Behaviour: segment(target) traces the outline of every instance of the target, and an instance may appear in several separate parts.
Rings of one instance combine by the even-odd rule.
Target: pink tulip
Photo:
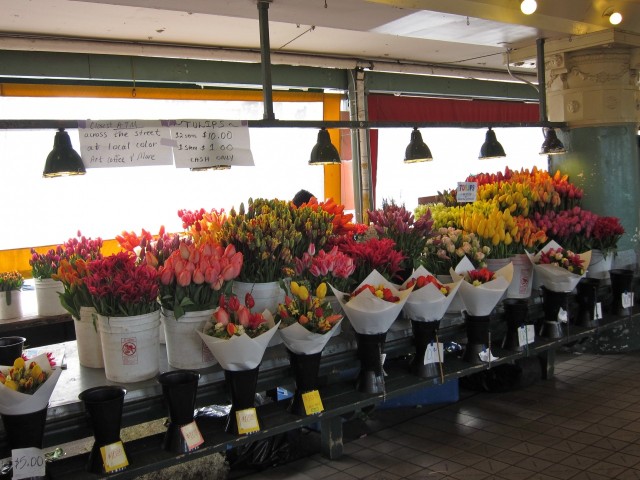
[[[246,307],[242,306],[240,306],[237,313],[238,320],[241,325],[245,327],[248,327],[250,323],[250,312]]]
[[[210,266],[212,267],[208,267],[205,271],[205,281],[210,284],[218,283],[217,282],[220,275],[220,269],[215,266]]]
[[[163,285],[169,285],[173,280],[174,279],[173,270],[172,270],[168,268],[164,268],[161,273],[160,280]]]
[[[197,285],[204,283],[204,279],[205,279],[204,275],[201,270],[197,269],[193,272],[193,283]]]
[[[234,295],[229,298],[228,303],[229,309],[233,311],[237,311],[240,307],[241,306],[237,296]]]
[[[188,260],[190,254],[189,247],[186,243],[181,242],[179,247],[180,255],[183,260]]]
[[[187,287],[191,282],[192,276],[191,272],[185,269],[184,269],[179,273],[177,275],[177,282],[179,286],[183,287]]]
[[[223,325],[227,325],[229,322],[230,317],[229,316],[228,312],[223,308],[219,308],[214,312],[214,316],[217,322]]]

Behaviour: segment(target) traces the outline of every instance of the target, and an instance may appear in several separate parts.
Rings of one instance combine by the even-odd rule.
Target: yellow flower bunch
[[[297,322],[311,332],[316,333],[323,334],[331,330],[336,323],[342,318],[342,315],[333,313],[330,302],[326,299],[327,289],[327,284],[323,282],[319,284],[315,291],[315,296],[310,293],[309,289],[305,284],[291,281],[288,287],[288,291],[283,304],[279,304],[275,316],[276,321],[280,320],[282,328],[289,326]]]
[[[32,394],[46,381],[47,375],[35,361],[31,361],[28,366],[22,356],[15,359],[13,366],[6,375],[0,371],[0,382],[6,387],[10,389],[21,393]]]
[[[435,229],[452,227],[457,228],[460,224],[460,207],[449,207],[442,203],[436,203],[438,204],[420,205],[414,210],[414,218],[417,220],[426,214],[428,210],[430,210],[433,223],[432,229]]]
[[[509,209],[500,210],[495,202],[477,201],[476,202],[465,205],[461,214],[462,226],[464,231],[473,233],[477,235],[483,245],[491,246],[491,257],[496,258],[504,258],[509,255],[510,246],[513,242],[513,237],[517,232],[517,225]]]
[[[530,203],[532,195],[531,189],[528,183],[512,181],[511,182],[493,183],[479,186],[478,191],[478,200],[495,202],[500,210],[508,209],[512,215],[519,215],[528,216]]]

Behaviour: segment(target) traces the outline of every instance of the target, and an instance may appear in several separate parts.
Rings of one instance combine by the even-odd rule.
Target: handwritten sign
[[[443,344],[439,342],[431,342],[426,348],[424,357],[423,362],[425,365],[435,363],[443,363],[444,359],[444,353]]]
[[[456,199],[458,203],[469,202],[474,202],[477,197],[477,182],[457,182],[457,188]]]
[[[107,473],[115,472],[124,469],[129,464],[122,441],[117,442],[101,447],[100,451],[105,471]]]
[[[238,434],[247,434],[259,431],[260,430],[259,421],[258,423],[257,413],[255,408],[247,408],[249,409],[240,410],[235,412],[238,429]]]
[[[204,441],[202,436],[195,421],[181,427],[180,430],[183,437],[187,446],[189,451],[193,450],[199,447]]]
[[[176,168],[190,168],[194,169],[239,166],[250,166],[254,165],[253,157],[250,148],[250,141],[248,125],[247,121],[210,120],[171,120],[164,123],[171,128],[171,138],[173,142],[173,151]]]
[[[522,325],[517,329],[518,337],[518,342],[520,347],[533,343],[535,340],[535,330],[534,325],[530,324],[526,325]]]
[[[310,415],[322,412],[324,409],[318,389],[313,391],[302,393],[302,399],[306,414]]]
[[[12,449],[11,453],[12,467],[13,470],[12,479],[23,479],[37,477],[44,477],[46,473],[45,458],[42,449],[31,447],[29,448]]]
[[[81,156],[86,168],[106,168],[139,166],[172,165],[173,161],[169,129],[161,125],[161,121],[131,120],[89,120],[78,122],[80,138]]]

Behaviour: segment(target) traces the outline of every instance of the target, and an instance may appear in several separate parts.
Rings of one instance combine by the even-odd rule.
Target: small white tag
[[[533,343],[535,340],[535,332],[534,325],[530,324],[528,325],[523,325],[518,328],[518,339],[520,347]]]
[[[498,359],[500,357],[494,357],[491,352],[490,349],[486,349],[484,350],[478,354],[481,361],[486,362],[494,361]]]
[[[204,440],[195,421],[181,427],[180,430],[183,437],[187,446],[189,451],[193,450],[199,447],[204,441]]]
[[[425,351],[424,360],[424,364],[439,363],[443,363],[444,359],[444,355],[443,344],[439,342],[437,343],[431,342],[427,347]]]
[[[41,449],[33,447],[27,448],[15,449],[11,451],[12,466],[13,470],[12,479],[22,479],[34,477],[43,477],[46,475],[45,468],[45,458]]]
[[[568,321],[568,316],[567,311],[560,307],[560,308],[557,315],[557,320],[562,323],[567,323]]]
[[[598,302],[595,304],[594,311],[594,320],[598,320],[603,318],[602,313],[602,307],[600,302]]]
[[[634,304],[634,293],[632,292],[624,292],[622,295],[622,307],[625,308],[629,308],[633,306]]]

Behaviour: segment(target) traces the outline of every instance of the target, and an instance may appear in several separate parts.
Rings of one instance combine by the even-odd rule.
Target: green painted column
[[[640,225],[640,161],[638,147],[637,124],[623,124],[625,125],[574,127],[567,131],[557,131],[558,135],[567,150],[567,154],[550,156],[550,172],[554,173],[558,169],[564,174],[568,174],[570,181],[584,190],[583,207],[600,215],[619,217],[626,232],[618,246],[620,250],[634,249],[631,238]]]

